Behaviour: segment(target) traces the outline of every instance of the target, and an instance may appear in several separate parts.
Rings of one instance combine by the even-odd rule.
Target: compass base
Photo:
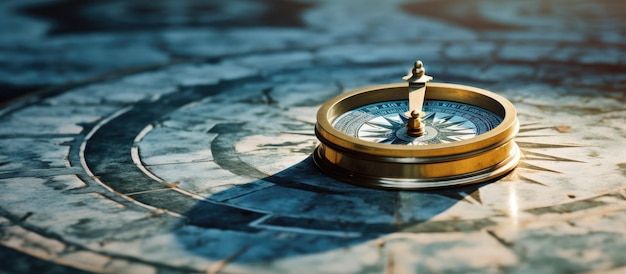
[[[344,168],[339,165],[334,163],[326,157],[324,151],[327,148],[323,145],[318,146],[313,154],[314,162],[322,172],[329,176],[341,181],[352,184],[367,187],[383,189],[408,190],[421,190],[454,187],[462,185],[480,183],[501,177],[505,175],[516,167],[521,155],[518,146],[511,140],[507,157],[503,160],[494,165],[478,170],[466,173],[440,177],[421,177],[417,176],[409,177],[399,173],[398,176],[377,176],[375,170],[369,174],[365,172],[358,172]],[[424,163],[416,163],[411,165],[415,171],[424,168]]]

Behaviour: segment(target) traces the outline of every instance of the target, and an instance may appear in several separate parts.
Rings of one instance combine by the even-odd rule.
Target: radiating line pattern
[[[468,139],[478,135],[476,127],[473,123],[466,119],[455,115],[445,113],[433,112],[426,112],[425,116],[422,120],[425,126],[425,135],[418,137],[411,137],[406,134],[406,126],[408,118],[401,114],[392,114],[375,118],[365,123],[360,129],[358,133],[358,138],[373,142],[387,144],[422,145],[448,143]]]

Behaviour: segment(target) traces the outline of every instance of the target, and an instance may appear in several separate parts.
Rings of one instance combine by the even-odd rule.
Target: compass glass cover
[[[409,136],[405,131],[408,118],[404,115],[408,110],[408,100],[403,100],[382,102],[366,105],[344,113],[333,121],[334,128],[348,135],[367,141],[385,144],[414,145],[422,145],[446,143],[465,140],[487,132],[499,125],[503,121],[501,117],[483,108],[472,105],[457,102],[436,100],[425,100],[423,108],[425,115],[422,119],[424,126],[424,134],[419,137]]]

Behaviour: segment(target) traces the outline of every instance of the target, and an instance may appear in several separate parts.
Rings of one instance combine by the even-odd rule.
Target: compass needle
[[[519,149],[513,139],[519,128],[515,110],[511,103],[503,97],[488,91],[468,86],[440,83],[430,83],[431,77],[426,75],[423,63],[417,60],[409,74],[403,78],[409,84],[392,84],[362,88],[336,97],[325,103],[318,111],[316,131],[320,144],[314,153],[314,162],[325,173],[340,180],[369,187],[399,189],[427,189],[483,182],[502,175],[515,168],[520,157]]]

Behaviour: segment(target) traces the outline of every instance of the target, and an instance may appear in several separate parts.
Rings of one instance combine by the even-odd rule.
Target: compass
[[[390,84],[365,87],[338,96],[324,103],[318,111],[315,132],[320,144],[314,152],[314,162],[327,175],[349,183],[370,187],[396,189],[427,189],[483,182],[503,175],[515,168],[520,158],[519,149],[513,139],[519,130],[519,124],[514,106],[505,98],[492,92],[475,87],[444,83],[429,83],[432,77],[427,76],[422,61],[416,61],[411,73],[403,78],[409,83]]]

